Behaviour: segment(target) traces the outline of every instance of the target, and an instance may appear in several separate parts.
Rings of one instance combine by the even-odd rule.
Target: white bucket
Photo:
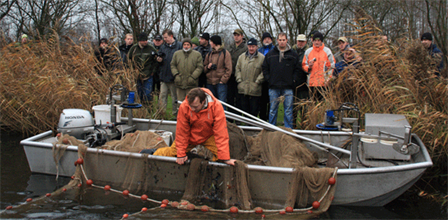
[[[163,138],[165,142],[168,146],[171,146],[171,140],[173,139],[173,135],[172,132],[161,130],[148,130],[151,132],[155,133]]]
[[[110,105],[96,105],[98,106],[93,106],[92,109],[94,110],[95,120],[95,124],[99,125],[100,123],[103,125],[108,124],[106,123],[111,123],[110,108],[111,108]],[[121,115],[123,108],[117,105],[115,105],[116,107],[116,122],[121,122]]]

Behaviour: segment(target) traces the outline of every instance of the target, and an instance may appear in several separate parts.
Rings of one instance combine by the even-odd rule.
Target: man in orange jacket
[[[309,74],[308,84],[311,90],[312,96],[320,101],[322,98],[321,92],[325,90],[328,82],[332,76],[333,70],[335,66],[335,60],[333,55],[330,49],[324,45],[323,40],[323,35],[319,32],[313,33],[313,47],[306,50],[302,62],[302,69]]]
[[[175,141],[171,147],[160,148],[155,151],[153,155],[164,156],[177,156],[177,164],[184,164],[188,159],[187,153],[197,145],[201,144],[213,153],[213,161],[220,160],[229,165],[234,165],[235,159],[230,159],[229,146],[229,135],[228,135],[226,119],[223,107],[219,100],[214,97],[211,91],[205,88],[194,88],[188,93],[186,98],[179,108],[177,120],[176,135]]]

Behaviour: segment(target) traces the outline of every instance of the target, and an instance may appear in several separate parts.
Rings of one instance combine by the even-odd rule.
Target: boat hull
[[[132,189],[131,193],[140,194],[146,194],[155,199],[162,199],[166,198],[180,200],[185,190],[185,185],[189,169],[189,165],[178,165],[173,158],[99,149],[89,148],[84,159],[85,175],[99,185],[109,185],[117,190]],[[399,196],[416,182],[427,168],[433,165],[426,149],[418,137],[414,137],[421,147],[420,153],[413,158],[414,163],[403,165],[392,165],[387,167],[371,168],[339,169],[333,205],[366,206],[383,206]],[[249,173],[248,183],[254,205],[269,208],[284,208],[293,169],[264,166],[248,165]],[[72,176],[75,172],[74,162],[78,159],[77,146],[68,146],[60,160],[57,171],[53,157],[51,140],[52,132],[49,131],[22,141],[29,164],[32,172],[64,176]],[[206,203],[221,207],[227,207],[235,203],[231,195],[234,194],[234,182],[230,181],[231,167],[221,163],[209,162],[206,180],[207,186],[203,197]],[[318,139],[328,138],[327,142],[339,143],[351,137],[346,133],[333,133],[329,135],[321,135],[317,132],[305,132],[304,135]],[[146,122],[139,125],[141,130],[150,129],[151,123]],[[164,124],[161,129],[175,131],[172,124]]]

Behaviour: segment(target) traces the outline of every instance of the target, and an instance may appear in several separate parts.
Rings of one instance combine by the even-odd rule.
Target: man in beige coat
[[[238,84],[237,86],[238,90],[239,100],[241,100],[241,106],[237,106],[244,111],[253,115],[257,117],[260,110],[260,105],[262,90],[262,83],[264,79],[262,71],[262,66],[264,59],[264,55],[258,52],[257,39],[251,38],[247,43],[248,51],[240,55],[237,62],[236,67],[235,74],[236,80]]]
[[[193,49],[191,40],[188,38],[183,38],[182,45],[183,49],[175,52],[172,59],[171,64],[171,71],[174,77],[174,83],[176,88],[177,98],[182,101],[184,100],[188,92],[193,88],[198,87],[198,79],[202,72],[203,68],[203,63],[201,54]]]

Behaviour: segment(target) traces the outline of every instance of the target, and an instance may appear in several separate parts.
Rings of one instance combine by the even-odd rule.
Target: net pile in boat
[[[272,132],[272,131],[263,130],[255,137],[247,137],[249,145],[250,153],[245,162],[249,164],[283,167],[290,167],[290,168],[307,166],[311,167],[316,165],[318,160],[317,155],[308,150],[305,145],[298,139],[287,134],[277,131]]]
[[[103,149],[130,152],[135,153],[139,153],[141,150],[146,149],[168,147],[163,138],[157,134],[153,132],[149,131],[137,131],[134,133],[128,133],[120,140],[114,140],[110,141],[103,145]]]

